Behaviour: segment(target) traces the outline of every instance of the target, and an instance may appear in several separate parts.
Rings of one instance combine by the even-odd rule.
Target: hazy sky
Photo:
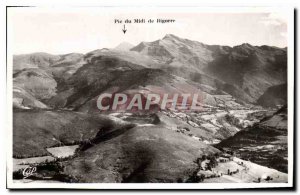
[[[167,34],[173,34],[180,37],[198,41],[208,44],[213,44],[235,46],[246,42],[255,45],[269,45],[281,47],[287,47],[287,20],[284,14],[280,13],[255,13],[251,12],[243,13],[235,13],[231,12],[221,13],[200,13],[194,10],[186,11],[176,9],[164,11],[160,9],[116,9],[108,8],[63,9],[21,8],[8,8],[8,39],[11,43],[14,54],[30,53],[35,52],[45,52],[55,54],[62,54],[74,52],[85,53],[96,49],[116,47],[120,42],[128,42],[135,45],[143,41],[152,41],[163,38]],[[124,24],[115,24],[114,19],[136,19],[134,18],[155,19],[176,19],[175,23],[167,24],[126,24],[127,31],[124,36],[122,29]]]

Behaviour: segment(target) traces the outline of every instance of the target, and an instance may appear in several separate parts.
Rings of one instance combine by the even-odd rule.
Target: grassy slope
[[[284,84],[276,85],[268,88],[265,92],[257,101],[257,103],[263,106],[268,107],[275,107],[278,105],[282,105],[287,103],[287,83]]]
[[[40,156],[48,154],[45,148],[60,145],[68,145],[85,141],[94,138],[100,130],[104,131],[108,131],[122,127],[123,125],[111,120],[110,118],[101,115],[93,114],[95,115],[90,115],[83,113],[64,111],[26,110],[16,110],[15,108],[13,115],[13,153],[14,157],[21,157]]]
[[[77,157],[65,163],[66,173],[75,177],[81,182],[168,182],[176,182],[180,179],[184,181],[197,169],[197,165],[194,161],[199,157],[205,154],[214,153],[219,150],[206,145],[189,137],[164,128],[160,125],[149,127],[136,127],[125,132],[119,135],[108,139],[100,140],[98,144],[83,151],[81,151]]]

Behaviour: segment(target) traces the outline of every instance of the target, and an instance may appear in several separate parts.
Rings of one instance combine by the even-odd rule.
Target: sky
[[[115,8],[107,7],[62,9],[52,8],[8,8],[8,43],[14,54],[21,54],[37,52],[45,52],[53,54],[82,53],[86,53],[96,49],[107,48],[113,48],[122,42],[126,42],[136,45],[143,41],[149,42],[161,39],[167,34],[173,34],[180,37],[189,39],[212,45],[212,44],[233,46],[245,43],[249,43],[253,45],[268,45],[280,47],[287,47],[287,16],[281,12],[260,12],[222,11],[218,12],[214,11],[200,11],[196,9],[167,9],[163,8],[159,9],[149,8]],[[130,20],[137,19],[175,19],[174,23],[163,24],[159,23],[125,24],[127,32],[123,34],[124,23],[119,24],[114,22],[117,19],[121,20],[130,19]]]

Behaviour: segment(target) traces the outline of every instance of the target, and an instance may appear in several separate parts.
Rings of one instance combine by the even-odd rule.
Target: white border
[[[85,189],[222,189],[257,188],[268,188],[289,187],[293,187],[293,177],[294,173],[293,166],[294,159],[293,155],[294,147],[293,149],[294,125],[294,87],[294,10],[290,7],[235,7],[231,8],[225,7],[150,7],[142,6],[144,7],[108,7],[86,8],[73,8],[62,6],[57,6],[54,8],[58,11],[89,9],[118,9],[133,12],[137,10],[142,11],[164,11],[168,12],[172,11],[181,12],[189,12],[193,11],[202,12],[261,12],[284,11],[288,14],[288,136],[288,149],[289,163],[288,168],[289,172],[288,179],[288,183],[239,183],[238,185],[235,183],[195,183],[197,184],[161,183],[133,184],[105,183],[82,183],[78,184],[60,183],[13,183],[12,178],[12,117],[12,77],[8,77],[12,74],[12,49],[10,46],[13,40],[9,36],[12,30],[8,18],[7,23],[7,39],[8,43],[7,48],[7,55],[8,59],[7,70],[7,101],[6,108],[7,112],[6,129],[6,135],[8,139],[6,139],[7,157],[7,187],[10,188],[20,189],[31,188],[38,188]],[[8,11],[15,8],[8,8]],[[29,8],[21,8],[24,9],[31,9]]]

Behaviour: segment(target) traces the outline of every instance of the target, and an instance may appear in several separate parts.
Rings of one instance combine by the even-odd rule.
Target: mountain
[[[115,58],[102,56],[92,58],[92,62],[86,64],[77,70],[77,72],[68,79],[61,91],[58,95],[51,99],[50,104],[56,107],[72,107],[76,109],[79,109],[92,100],[96,101],[96,99],[100,93],[107,92],[112,90],[115,92],[123,92],[130,89],[135,89],[141,86],[145,86],[151,84],[160,86],[172,78],[165,73],[165,72],[158,69],[149,69],[136,64]],[[95,106],[94,109],[96,109],[96,103],[90,103]],[[93,109],[92,107],[87,109]]]
[[[59,159],[63,163],[50,162],[65,167],[58,171],[65,177],[70,177],[79,182],[179,182],[198,181],[199,165],[198,160],[208,155],[211,160],[228,149],[245,160],[250,159],[256,163],[286,172],[286,149],[287,115],[284,109],[274,113],[274,109],[287,103],[287,49],[268,46],[255,46],[244,44],[233,47],[214,45],[209,45],[168,34],[160,40],[152,42],[143,42],[134,47],[124,42],[113,49],[98,49],[85,54],[73,53],[61,55],[38,53],[14,56],[13,93],[13,123],[14,139],[13,154],[15,158],[25,159],[29,157],[51,156]],[[196,94],[200,95],[197,105],[202,109],[196,110],[160,109],[159,104],[153,105],[149,111],[135,109],[125,110],[126,105],[119,106],[117,111],[100,111],[97,107],[97,98],[104,93],[124,93],[130,98],[136,94],[141,95],[143,104],[147,99],[147,95],[153,93],[161,96],[165,94]],[[65,148],[60,148],[69,145],[78,147],[70,157],[62,159],[49,152],[49,148],[64,153]],[[228,166],[236,168],[235,162],[230,162]],[[275,165],[269,163],[277,160],[282,163]],[[271,171],[276,175],[278,171]],[[225,167],[221,164],[219,168]]]
[[[188,136],[182,135],[164,128],[160,121],[154,121],[153,125],[140,127],[135,124],[110,116],[74,112],[70,111],[34,110],[26,110],[18,109],[14,110],[13,133],[14,144],[13,147],[13,156],[16,158],[23,158],[45,156],[50,155],[47,149],[61,146],[78,144],[80,147],[77,151],[76,157],[65,159],[62,163],[65,168],[62,174],[71,176],[75,178],[77,182],[167,182],[174,182],[187,180],[198,167],[195,159],[203,155],[213,154],[219,151],[215,148],[200,142]],[[54,171],[52,169],[47,172]]]
[[[213,45],[206,45],[202,43],[181,38],[174,35],[168,34],[163,39],[152,42],[143,42],[130,50],[135,51],[153,58],[153,60],[163,65],[164,68],[188,79],[197,72],[200,76],[204,74],[219,81],[220,88],[240,99],[247,102],[255,103],[258,99],[269,87],[285,83],[287,79],[287,50],[281,48],[266,46],[253,46],[249,44],[244,44],[233,47]]]
[[[112,183],[116,182],[123,183],[172,183],[180,181],[187,181],[198,167],[195,159],[203,155],[215,154],[219,150],[195,140],[193,138],[176,133],[176,132],[163,129],[159,126],[139,127],[133,128],[112,139],[105,138],[99,140],[96,145],[88,149],[78,153],[78,156],[71,160],[64,162],[65,170],[64,174],[71,175],[76,178],[78,182],[85,182],[92,183],[96,182],[105,183]]]
[[[24,158],[49,155],[46,149],[51,147],[67,145],[82,144],[91,140],[98,136],[99,131],[107,133],[117,129],[123,129],[131,128],[134,126],[121,120],[117,120],[112,117],[98,114],[89,115],[90,114],[67,111],[39,110],[32,110],[14,109],[13,126],[13,156],[17,158]]]
[[[13,97],[14,107],[21,108],[49,108],[47,101],[52,97],[56,95],[56,93],[64,83],[72,74],[76,72],[78,68],[84,64],[83,54],[74,53],[62,55],[55,55],[44,53],[32,53],[34,54],[15,55],[13,62],[14,63],[13,70],[14,74],[13,75]]]
[[[21,108],[64,109],[87,113],[98,113],[97,98],[102,93],[125,93],[129,95],[141,94],[144,101],[148,93],[167,93],[172,94],[177,93],[181,94],[186,93],[192,94],[196,92],[201,95],[201,112],[196,116],[190,113],[173,113],[186,116],[168,120],[168,116],[162,115],[166,120],[176,124],[187,124],[193,127],[191,134],[208,143],[215,143],[234,135],[242,129],[256,122],[267,112],[256,104],[266,107],[275,107],[286,102],[286,49],[267,46],[253,46],[249,44],[244,44],[234,47],[209,45],[168,34],[163,39],[152,42],[143,42],[127,51],[115,49],[100,49],[84,54],[73,53],[62,55],[54,55],[39,53],[17,56],[14,78],[14,107]],[[25,68],[19,70],[23,63],[22,58],[26,63]],[[244,110],[242,116],[237,110]],[[27,68],[29,62],[33,68]],[[258,115],[254,113],[264,113]]]
[[[36,53],[20,55],[14,55],[13,58],[13,68],[14,72],[26,68],[46,68],[48,67],[56,61],[60,59],[60,57],[59,56],[40,52],[41,53]]]
[[[258,104],[262,105],[265,107],[273,107],[283,105],[287,102],[287,83],[282,84],[269,87],[259,99],[257,100]]]
[[[150,56],[156,61],[161,64],[176,67],[188,66],[191,71],[195,70],[200,71],[210,62],[214,59],[212,57],[212,53],[207,47],[207,46],[199,42],[189,40],[180,38],[170,34],[167,34],[162,40],[158,40],[153,42],[143,42],[130,50],[132,51],[136,51],[144,55]]]
[[[135,46],[130,43],[127,42],[123,42],[121,43],[113,49],[116,49],[114,50],[128,51]]]
[[[166,75],[175,75],[196,83],[197,87],[200,85],[202,90],[211,94],[229,94],[235,98],[240,103],[246,104],[248,103],[274,107],[274,104],[266,105],[263,100],[266,92],[269,88],[286,83],[287,79],[287,64],[286,49],[267,46],[253,46],[249,44],[244,44],[234,47],[211,45],[206,45],[199,42],[181,38],[174,35],[168,34],[163,39],[152,42],[143,42],[129,50],[120,48],[129,44],[125,43],[121,43],[119,48],[95,50],[84,55],[80,54],[53,55],[42,53],[38,53],[14,56],[14,73],[25,68],[36,68],[41,69],[56,81],[57,85],[58,96],[66,94],[66,90],[70,92],[67,88],[73,80],[77,80],[75,72],[85,69],[80,67],[97,66],[100,57],[105,57],[110,58],[116,62],[119,61],[135,64],[141,68],[158,69],[167,73]],[[280,98],[279,104],[287,103],[284,98]],[[140,81],[136,80],[136,87],[139,86]],[[37,97],[37,99],[47,105],[47,103]],[[135,67],[130,68],[134,72]]]
[[[51,74],[47,73],[45,70],[37,68],[26,68],[16,72],[13,76],[13,83],[14,83],[13,87],[14,107],[24,108],[36,107],[39,108],[48,108],[48,106],[42,102],[56,95],[57,82],[53,79]]]
[[[220,149],[230,150],[235,152],[243,159],[249,160],[258,164],[269,167],[274,168],[280,171],[287,173],[288,169],[287,164],[287,159],[288,155],[287,150],[287,132],[288,134],[287,125],[287,106],[285,105],[271,116],[269,116],[263,119],[258,123],[251,127],[249,127],[237,133],[233,136],[229,138],[224,140],[220,143],[215,146]]]

